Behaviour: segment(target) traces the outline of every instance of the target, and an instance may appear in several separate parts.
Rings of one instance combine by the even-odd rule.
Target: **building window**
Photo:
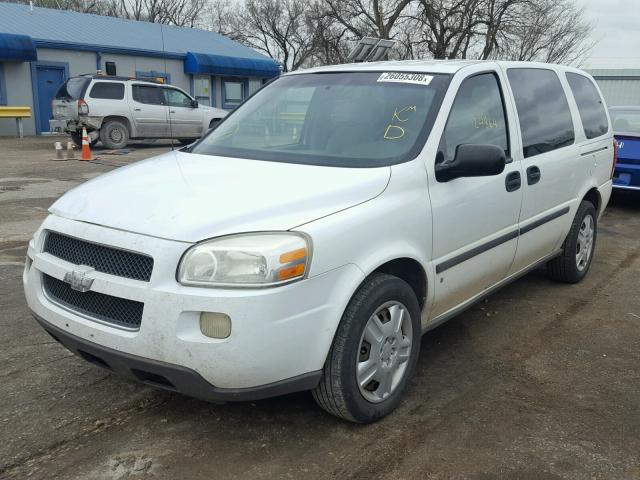
[[[193,91],[195,99],[201,104],[206,105],[212,105],[211,99],[212,95],[211,82],[211,77],[207,75],[194,75],[193,79],[194,83],[194,91]]]
[[[112,61],[107,61],[106,60],[105,65],[106,74],[112,76],[116,76],[117,74],[116,63]]]
[[[247,90],[246,85],[246,80],[234,78],[236,79],[222,79],[222,96],[223,108],[230,109],[236,108],[245,99]]]

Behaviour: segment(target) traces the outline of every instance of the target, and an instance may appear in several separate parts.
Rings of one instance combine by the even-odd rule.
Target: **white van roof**
[[[346,71],[352,72],[359,71],[379,71],[384,70],[434,73],[453,74],[465,67],[485,63],[488,65],[500,65],[506,68],[549,68],[564,71],[572,71],[586,73],[574,68],[560,65],[536,62],[492,61],[494,60],[432,60],[407,60],[355,63],[323,66],[306,69],[300,69],[287,75],[310,73],[335,72]]]

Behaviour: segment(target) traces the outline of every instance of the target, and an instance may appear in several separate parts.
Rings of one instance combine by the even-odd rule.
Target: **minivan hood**
[[[370,168],[348,168],[326,167],[201,155],[179,152],[172,152],[109,172],[72,189],[53,204],[50,209],[51,213],[65,218],[178,241],[193,242],[226,234],[255,231],[285,230],[370,200],[378,195],[385,189],[390,177],[390,167]]]

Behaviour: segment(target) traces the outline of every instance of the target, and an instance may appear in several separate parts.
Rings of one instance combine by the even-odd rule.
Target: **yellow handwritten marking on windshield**
[[[383,138],[387,140],[394,140],[402,138],[405,134],[405,129],[397,125],[394,125],[394,122],[402,123],[406,122],[410,119],[408,115],[411,111],[415,113],[417,110],[416,105],[402,108],[395,107],[390,124],[386,127]]]
[[[410,106],[399,110],[396,108],[392,117],[392,121],[396,120],[400,122],[405,122],[409,120],[409,116],[403,119],[399,115],[405,112],[416,112],[418,107],[414,106]]]
[[[402,127],[393,125],[389,124],[385,130],[384,139],[390,140],[393,140],[401,138],[405,135],[405,131]],[[391,132],[396,132],[394,133]]]
[[[490,119],[485,115],[481,115],[481,116],[473,119],[472,121],[474,128],[478,129],[483,128],[490,129],[494,129],[498,128],[498,120],[494,120]]]

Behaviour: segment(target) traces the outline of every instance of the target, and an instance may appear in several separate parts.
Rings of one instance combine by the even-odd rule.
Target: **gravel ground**
[[[126,163],[168,150],[168,144],[137,145],[127,156],[109,156],[97,148],[98,162],[53,161],[53,138],[29,138],[21,140],[0,139],[0,408],[0,479],[272,479],[276,478],[405,479],[640,479],[640,196],[615,196],[601,222],[595,259],[587,279],[577,286],[560,285],[547,280],[543,271],[533,272],[424,337],[416,376],[398,412],[375,424],[366,427],[344,423],[318,410],[307,392],[253,403],[213,405],[127,381],[76,358],[49,337],[31,317],[24,300],[21,279],[25,245],[55,199],[74,185]]]

